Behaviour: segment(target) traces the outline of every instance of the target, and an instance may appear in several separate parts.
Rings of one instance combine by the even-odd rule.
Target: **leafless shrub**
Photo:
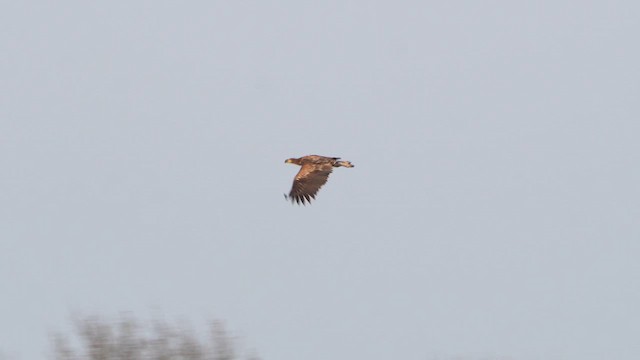
[[[142,324],[131,316],[123,316],[119,320],[110,322],[94,316],[75,320],[73,336],[56,333],[52,335],[53,359],[58,360],[79,360],[83,359],[92,360],[238,360],[242,358],[249,360],[260,360],[255,354],[240,357],[235,339],[229,335],[223,322],[214,320],[210,325],[210,337],[203,341],[190,329],[173,325],[166,322],[157,320],[147,324]]]

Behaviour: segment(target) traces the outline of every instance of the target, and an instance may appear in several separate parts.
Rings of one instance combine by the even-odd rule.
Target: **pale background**
[[[189,320],[197,327],[212,318],[221,318],[266,360],[421,359],[640,359],[640,169],[640,3],[636,1],[287,1],[2,1],[0,19],[0,352],[10,359],[39,359],[50,355],[48,332],[68,328],[70,315],[78,313],[114,316],[125,310],[144,318],[158,315]],[[341,156],[357,166],[337,169],[313,206],[295,207],[283,200],[298,167],[282,163],[287,158],[309,154]]]

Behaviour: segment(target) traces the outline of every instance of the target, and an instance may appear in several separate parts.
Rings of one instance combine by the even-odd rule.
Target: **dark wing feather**
[[[323,185],[327,182],[328,178],[332,171],[332,167],[331,164],[319,164],[307,163],[302,166],[294,179],[293,185],[289,195],[292,202],[295,201],[299,204],[311,203],[311,199],[315,199],[317,193]]]

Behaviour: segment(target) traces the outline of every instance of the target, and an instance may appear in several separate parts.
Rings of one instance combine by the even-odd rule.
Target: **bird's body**
[[[327,181],[334,167],[355,167],[348,161],[342,161],[337,157],[327,157],[315,155],[310,155],[299,158],[291,158],[286,160],[285,163],[290,163],[302,166],[294,179],[292,188],[289,194],[288,198],[293,202],[305,204],[311,202],[311,199],[315,199],[316,194]]]

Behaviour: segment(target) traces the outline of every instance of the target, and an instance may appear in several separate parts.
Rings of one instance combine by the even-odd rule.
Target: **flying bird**
[[[355,166],[349,161],[341,161],[339,157],[327,157],[315,155],[308,155],[300,158],[289,158],[284,162],[295,164],[301,166],[301,168],[294,179],[292,188],[288,196],[285,193],[285,198],[290,199],[292,203],[294,202],[305,205],[311,202],[311,199],[315,199],[316,194],[327,181],[334,167],[344,167],[351,168]]]

